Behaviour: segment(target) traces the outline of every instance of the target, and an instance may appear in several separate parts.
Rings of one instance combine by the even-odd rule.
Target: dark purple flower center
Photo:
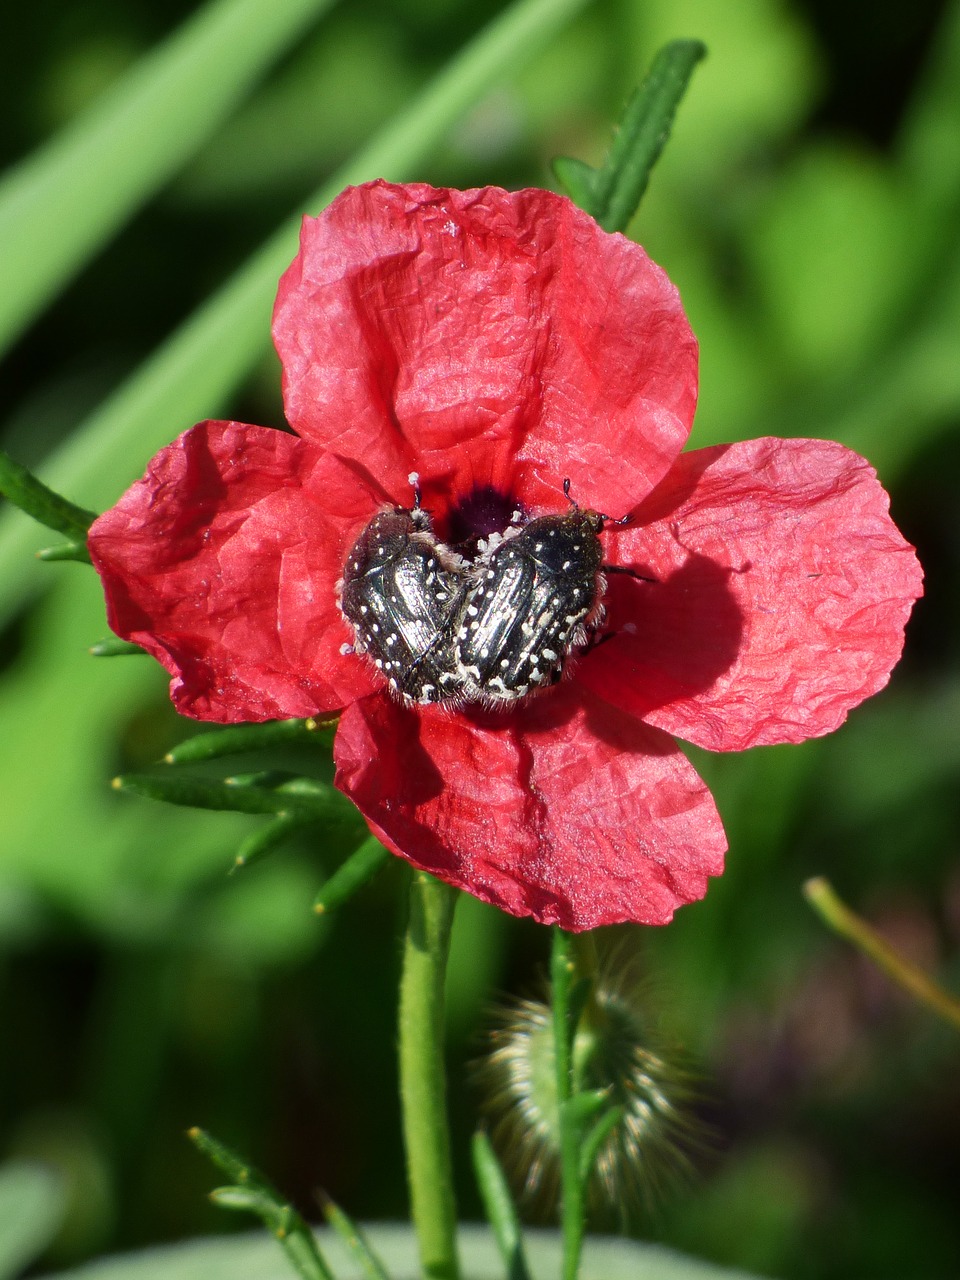
[[[520,523],[524,523],[529,513],[516,498],[489,485],[477,485],[449,511],[447,541],[453,546],[469,555],[478,540],[496,533],[502,533],[514,520],[515,512],[520,512]]]

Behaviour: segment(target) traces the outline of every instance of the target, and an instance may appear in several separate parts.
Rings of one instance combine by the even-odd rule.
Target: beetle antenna
[[[626,524],[631,520],[631,515],[629,512],[621,518],[615,518],[599,511],[594,514],[599,518],[601,522],[615,524],[621,526]],[[578,508],[578,504],[570,495],[571,482],[569,478],[563,479],[563,492],[567,499],[573,507]]]

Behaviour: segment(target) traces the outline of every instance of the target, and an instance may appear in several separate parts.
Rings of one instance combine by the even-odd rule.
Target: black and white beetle
[[[558,681],[569,653],[587,642],[589,631],[602,621],[605,583],[599,534],[610,517],[578,507],[571,499],[572,510],[568,514],[537,517],[518,530],[508,529],[502,539],[475,564],[476,582],[468,598],[456,637],[455,654],[467,701],[510,702]],[[569,498],[570,481],[564,480],[564,494]]]
[[[348,555],[340,587],[340,608],[355,634],[354,652],[365,654],[383,676],[390,688],[404,699],[419,703],[434,703],[458,698],[462,685],[452,647],[459,620],[464,608],[470,579],[468,569],[456,555],[435,539],[429,515],[419,507],[419,490],[415,509],[396,508],[380,512],[365,528]]]

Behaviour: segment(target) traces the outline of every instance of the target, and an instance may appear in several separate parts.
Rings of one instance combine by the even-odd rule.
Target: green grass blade
[[[148,458],[182,430],[219,411],[268,345],[271,309],[278,278],[296,252],[300,216],[299,211],[206,303],[191,316],[73,435],[40,469],[48,485],[101,509],[115,500],[120,489],[141,472]],[[537,51],[558,28],[586,4],[587,0],[519,0],[484,29],[434,80],[406,110],[302,206],[316,213],[345,186],[383,175],[396,180],[411,178],[438,142],[465,111],[501,79]],[[0,517],[0,625],[15,610],[30,582],[30,556],[36,548],[30,527],[17,515]]]
[[[332,2],[326,0],[212,0],[157,49],[140,60],[125,77],[73,123],[9,172],[0,184],[0,353],[10,345],[77,270],[197,149],[230,113],[255,81]]]
[[[531,1280],[524,1251],[522,1232],[515,1205],[501,1165],[486,1134],[479,1130],[473,1135],[472,1156],[475,1175],[486,1215],[492,1229],[509,1280]]]

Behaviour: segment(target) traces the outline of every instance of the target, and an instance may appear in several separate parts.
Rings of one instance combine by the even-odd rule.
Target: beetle
[[[570,482],[565,479],[563,488],[572,508],[570,512],[539,517],[518,528],[511,527],[475,564],[476,582],[467,597],[453,649],[467,700],[500,703],[514,700],[559,681],[570,653],[585,644],[603,616],[602,600],[606,585],[599,534],[610,517],[578,506],[569,496]]]
[[[458,699],[462,692],[462,681],[454,654],[453,642],[470,583],[470,570],[463,560],[435,538],[429,514],[419,507],[419,491],[414,509],[397,507],[379,512],[363,530],[347,556],[339,589],[340,610],[354,631],[355,643],[343,649],[366,655],[394,693],[406,701],[426,704]]]

